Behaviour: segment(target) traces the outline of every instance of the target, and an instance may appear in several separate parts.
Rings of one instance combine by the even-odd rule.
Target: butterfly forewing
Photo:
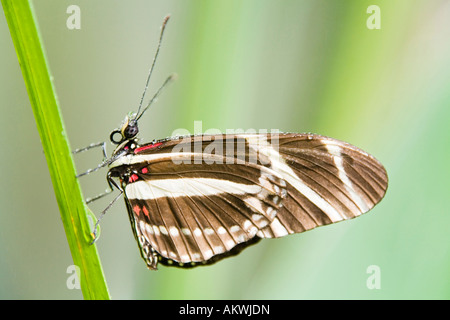
[[[165,264],[188,266],[211,263],[238,252],[261,238],[278,237],[311,229],[315,227],[355,217],[371,209],[383,197],[387,187],[387,175],[382,165],[370,155],[344,142],[312,134],[247,134],[243,135],[201,135],[162,140],[130,149],[128,153],[113,162],[110,169],[113,175],[120,178],[124,189],[131,222],[143,256],[150,268],[156,268],[158,258]]]
[[[288,195],[283,201],[283,209],[278,212],[274,222],[257,235],[263,237],[278,237],[288,234],[302,232],[320,226],[356,217],[368,211],[383,198],[387,188],[387,175],[383,166],[373,157],[361,150],[349,144],[323,136],[307,134],[287,134],[279,136],[279,152],[283,161],[275,163],[276,169],[287,182]]]

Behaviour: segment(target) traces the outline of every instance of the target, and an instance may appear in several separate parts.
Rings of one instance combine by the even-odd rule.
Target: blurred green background
[[[194,120],[202,120],[203,129],[278,129],[283,131],[320,133],[352,143],[377,157],[387,167],[390,183],[386,198],[369,213],[357,219],[276,240],[267,240],[213,266],[186,270],[162,267],[158,272],[147,271],[134,240],[124,204],[119,201],[102,221],[102,235],[97,244],[112,299],[316,299],[409,299],[450,299],[450,203],[449,199],[450,183],[450,2],[445,0],[345,1],[256,0],[82,1],[38,0],[34,6],[72,149],[108,139],[110,132],[118,126],[126,113],[136,110],[157,42],[161,21],[166,14],[172,13],[150,89],[154,91],[171,72],[178,72],[179,78],[140,121],[142,141],[169,136],[175,129],[184,128],[193,133]],[[2,174],[0,200],[0,299],[82,299],[81,291],[66,288],[67,270],[72,262],[32,112],[5,18],[0,12],[0,138]],[[85,197],[97,194],[106,188],[105,171],[81,180]],[[75,157],[79,172],[94,167],[102,159],[100,150]],[[81,7],[81,30],[68,30],[66,7],[75,3]],[[366,25],[368,5],[378,5],[381,10],[381,30],[369,30]],[[367,267],[377,265],[381,272],[381,289],[367,288]],[[99,213],[110,199],[91,205],[93,212]]]

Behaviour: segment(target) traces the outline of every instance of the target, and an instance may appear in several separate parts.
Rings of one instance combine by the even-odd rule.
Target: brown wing
[[[369,210],[382,199],[387,187],[387,174],[382,165],[374,158],[358,148],[337,140],[313,134],[244,134],[232,135],[191,136],[159,141],[135,149],[135,153],[115,166],[126,165],[135,174],[124,189],[129,205],[130,218],[135,225],[136,236],[140,242],[143,256],[151,260],[149,252],[154,249],[161,257],[164,263],[179,263],[189,266],[198,262],[210,263],[237,252],[258,238],[278,237],[311,229],[315,227],[355,217]]]
[[[309,134],[281,134],[270,142],[273,148],[278,148],[283,163],[275,164],[272,168],[280,174],[287,182],[288,195],[283,201],[283,207],[278,213],[272,224],[262,230],[258,235],[266,238],[283,236],[287,234],[302,232],[320,226],[356,217],[370,210],[383,198],[387,188],[388,180],[386,170],[375,158],[363,151],[347,143],[334,139],[322,136]]]

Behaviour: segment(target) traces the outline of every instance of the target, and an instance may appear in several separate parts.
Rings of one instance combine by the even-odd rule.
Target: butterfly
[[[110,141],[117,145],[111,157],[81,176],[108,165],[107,179],[111,189],[119,189],[119,194],[103,212],[101,216],[123,194],[131,226],[139,247],[141,255],[149,269],[156,270],[159,264],[187,268],[214,263],[226,257],[236,255],[245,248],[265,238],[277,238],[356,217],[372,209],[385,195],[388,183],[387,173],[382,164],[369,154],[354,146],[332,138],[310,133],[283,133],[277,132],[198,135],[172,137],[141,145],[138,140],[138,121],[162,90],[175,77],[169,76],[144,110],[127,116],[121,127],[110,134]],[[141,106],[160,46],[164,29],[169,17],[165,17],[162,27],[160,40],[141,101]],[[95,236],[99,219],[93,231]]]

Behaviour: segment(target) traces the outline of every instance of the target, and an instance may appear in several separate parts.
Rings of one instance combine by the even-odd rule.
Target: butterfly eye
[[[110,141],[113,143],[118,145],[119,144],[124,140],[124,136],[123,138],[122,133],[120,130],[117,129],[112,132],[111,131],[110,137]],[[119,137],[119,140],[116,138]]]
[[[130,122],[126,127],[123,132],[123,137],[124,135],[125,139],[130,139],[134,137],[138,134],[139,130],[137,124],[138,123],[134,121],[130,121]]]

